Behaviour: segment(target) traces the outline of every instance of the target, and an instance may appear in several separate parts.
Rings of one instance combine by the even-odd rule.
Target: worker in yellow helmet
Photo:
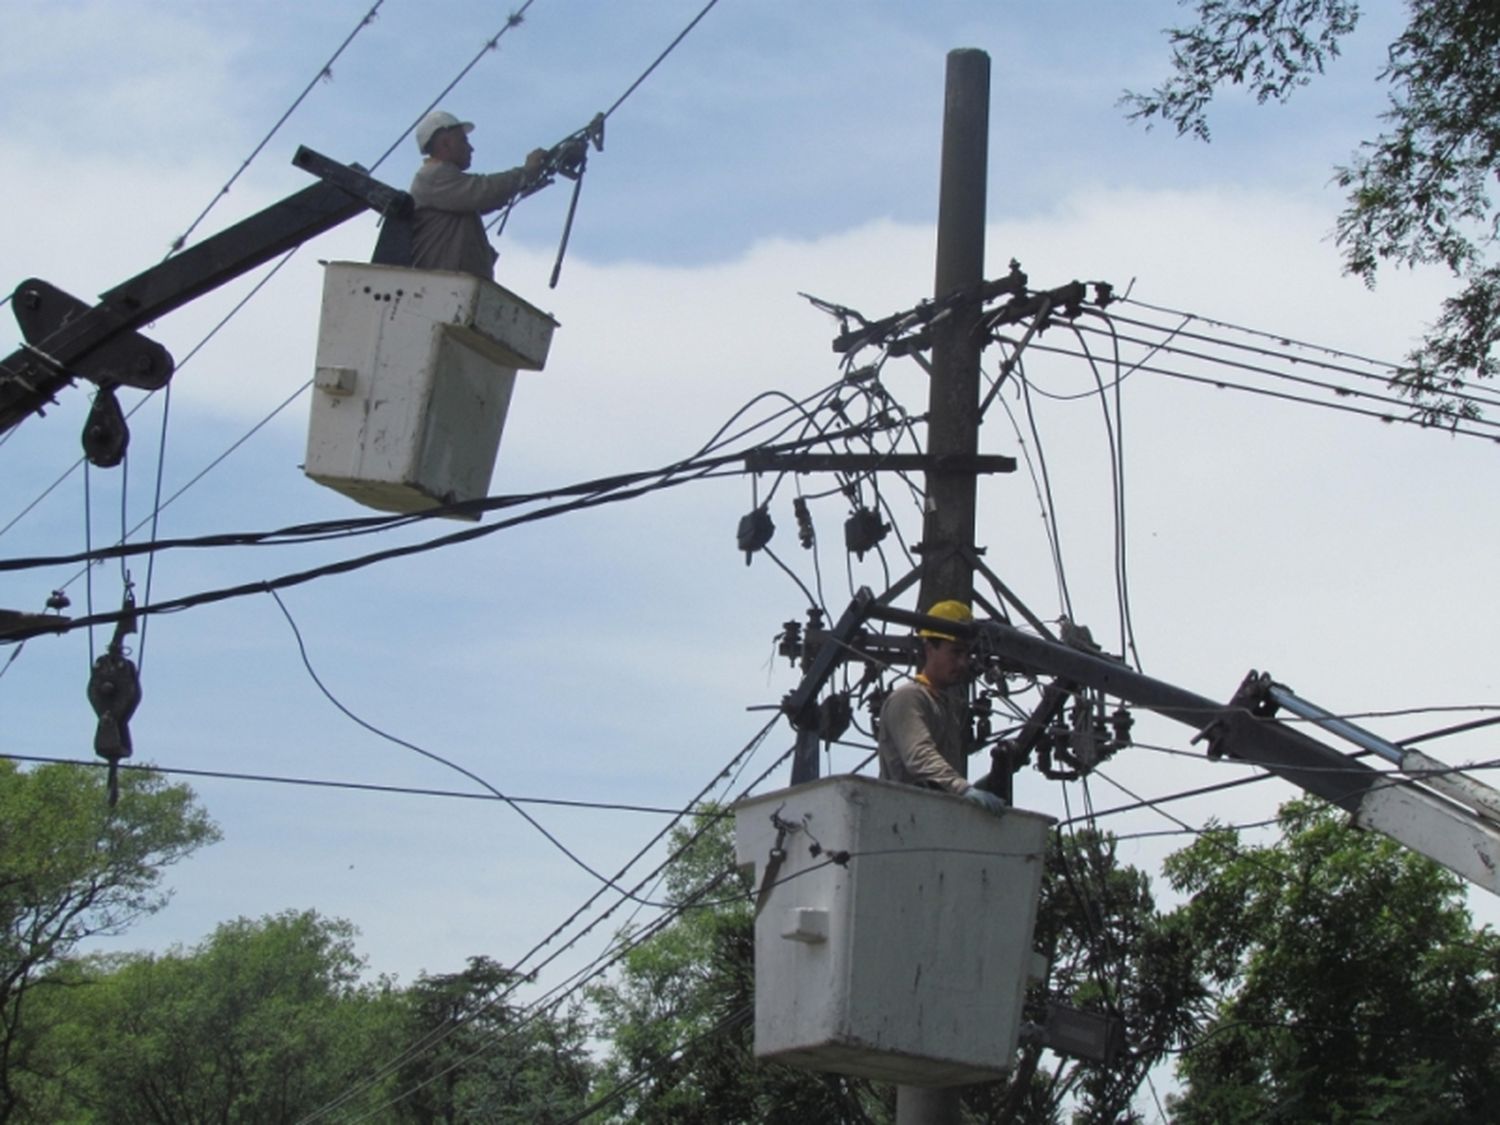
[[[896,687],[881,706],[878,746],[881,778],[953,793],[997,813],[1006,807],[1000,796],[975,788],[964,776],[968,719],[964,686],[969,678],[970,641],[938,628],[923,628],[917,631],[922,643],[921,669],[913,680]],[[925,611],[927,615],[960,624],[972,623],[973,615],[969,605],[952,599],[938,602]]]

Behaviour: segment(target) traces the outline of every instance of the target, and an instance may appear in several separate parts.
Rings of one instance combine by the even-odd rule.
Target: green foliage
[[[1487,929],[1475,930],[1463,903],[1463,885],[1455,876],[1383,837],[1362,833],[1344,824],[1337,812],[1307,800],[1282,809],[1283,842],[1275,847],[1241,847],[1234,831],[1218,829],[1168,860],[1166,871],[1176,889],[1194,896],[1177,914],[1196,951],[1198,970],[1220,995],[1209,1029],[1178,1064],[1187,1089],[1175,1106],[1174,1120],[1185,1122],[1360,1121],[1488,1122],[1500,1100],[1500,937]]]
[[[609,1110],[611,1121],[642,1122],[721,1121],[863,1123],[888,1122],[891,1099],[863,1080],[815,1074],[780,1065],[757,1063],[753,1055],[753,917],[749,879],[733,867],[732,821],[711,810],[672,835],[673,848],[683,850],[666,879],[666,900],[687,907],[676,920],[625,955],[617,982],[591,990],[599,1015],[599,1032],[610,1041],[610,1054],[595,1094],[618,1093]]]
[[[1437,423],[1478,416],[1475,405],[1461,393],[1471,379],[1493,377],[1500,368],[1500,264],[1494,260],[1500,216],[1490,192],[1500,171],[1500,6],[1492,0],[1410,0],[1411,21],[1390,48],[1381,79],[1390,87],[1385,129],[1335,174],[1348,196],[1336,227],[1346,269],[1373,285],[1380,264],[1440,263],[1464,283],[1459,293],[1444,304],[1422,347],[1412,353],[1397,380],[1427,421]],[[1323,70],[1325,61],[1338,54],[1338,41],[1354,29],[1360,6],[1353,0],[1198,0],[1196,25],[1172,30],[1174,76],[1149,94],[1126,94],[1123,100],[1134,119],[1170,121],[1178,130],[1208,140],[1207,106],[1221,85],[1247,85],[1260,100],[1282,100]]]
[[[38,1010],[40,1066],[25,1078],[26,1107],[16,1120],[83,1125],[170,1125],[182,1122],[291,1123],[336,1103],[332,1120],[540,1124],[567,1119],[582,1106],[592,1075],[579,1019],[546,1014],[523,1022],[515,1009],[491,1000],[512,974],[487,958],[475,957],[463,973],[422,977],[407,990],[396,989],[386,978],[366,983],[351,924],[308,910],[227,923],[193,948],[92,959],[64,966],[64,983]]]
[[[220,925],[208,939],[190,949],[96,960],[78,966],[73,987],[55,999],[48,1014],[52,1028],[48,1046],[61,1105],[70,1107],[69,1120],[107,1125],[201,1121],[238,1122],[293,1122],[344,1092],[371,1058],[395,1050],[401,1029],[400,1002],[386,984],[361,985],[363,963],[353,948],[354,929],[348,922],[323,918],[313,911],[290,911],[255,921],[241,919]],[[369,1108],[357,1100],[350,1108]]]
[[[585,1050],[585,1029],[576,1012],[544,1012],[527,1017],[503,1000],[507,986],[514,983],[517,975],[485,956],[471,957],[465,971],[422,977],[405,992],[404,1042],[425,1045],[400,1068],[397,1087],[403,1096],[394,1107],[395,1120],[418,1122],[482,1122],[497,1125],[538,1125],[565,1120],[582,1108],[594,1072]]]
[[[37,989],[60,988],[66,976],[59,969],[78,944],[90,936],[120,933],[138,918],[162,908],[167,897],[160,887],[163,870],[219,836],[188,787],[167,784],[159,774],[132,770],[123,774],[118,805],[110,809],[102,772],[52,764],[22,772],[14,763],[0,760],[0,1123],[22,1110],[24,1074],[36,1065],[36,1036],[29,1031],[26,1014]]]
[[[1147,875],[1138,869],[1119,864],[1113,839],[1095,831],[1083,831],[1056,838],[1043,881],[1034,946],[1049,960],[1049,975],[1028,995],[1026,1019],[1043,1023],[1049,998],[1117,1017],[1124,1024],[1121,1054],[1106,1064],[1044,1056],[1040,1044],[1025,1044],[1007,1098],[1009,1105],[1032,1105],[1027,1115],[1007,1119],[1036,1121],[1060,1119],[1065,1099],[1074,1097],[1082,1120],[1113,1121],[1128,1113],[1134,1097],[1150,1071],[1174,1044],[1184,1043],[1206,1010],[1207,994],[1193,971],[1192,952],[1182,928],[1156,910]]]
[[[1323,73],[1327,61],[1339,55],[1339,40],[1356,27],[1359,11],[1358,0],[1198,0],[1196,25],[1168,30],[1175,75],[1149,94],[1126,93],[1121,101],[1129,107],[1129,116],[1151,124],[1154,118],[1173,123],[1179,134],[1191,134],[1205,141],[1211,139],[1206,111],[1220,84],[1244,86],[1261,102],[1287,100],[1295,88],[1309,84],[1313,75]]]

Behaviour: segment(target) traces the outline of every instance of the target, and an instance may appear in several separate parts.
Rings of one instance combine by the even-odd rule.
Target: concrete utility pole
[[[980,355],[978,289],[984,279],[990,60],[985,51],[969,48],[950,51],[947,62],[934,297],[940,300],[959,290],[972,290],[975,300],[964,302],[934,325],[929,410],[929,457],[971,457],[977,453]],[[922,610],[945,598],[973,602],[973,565],[967,553],[975,542],[976,473],[930,470],[926,475],[927,503],[922,540],[923,558],[919,605]],[[896,1125],[959,1125],[960,1109],[957,1090],[898,1087]]]

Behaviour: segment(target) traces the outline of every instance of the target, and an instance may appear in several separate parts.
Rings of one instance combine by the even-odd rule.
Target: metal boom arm
[[[1164,715],[1195,728],[1208,743],[1209,756],[1224,755],[1251,762],[1348,811],[1358,825],[1382,833],[1492,893],[1500,896],[1500,818],[1494,815],[1498,796],[1493,790],[1454,771],[1443,770],[1438,781],[1462,777],[1463,785],[1441,784],[1442,794],[1426,781],[1435,762],[1422,756],[1412,779],[1373,768],[1272,718],[1275,708],[1296,699],[1253,671],[1227,706],[1135,671],[1122,663],[1023,632],[1000,622],[983,622],[970,630],[987,651],[1031,672],[1061,677]],[[869,616],[895,623],[952,628],[954,624],[876,603],[869,606]]]
[[[410,196],[377,182],[355,166],[343,165],[301,148],[294,162],[325,179],[280,201],[105,292],[93,307],[36,278],[23,281],[14,292],[15,312],[28,343],[0,361],[0,433],[10,429],[54,400],[57,393],[79,375],[104,385],[120,384],[154,390],[166,384],[172,372],[172,359],[163,348],[136,334],[134,330],[372,207],[391,215],[410,208]]]

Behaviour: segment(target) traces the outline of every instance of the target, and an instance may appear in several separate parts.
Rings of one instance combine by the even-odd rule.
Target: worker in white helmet
[[[493,280],[496,254],[486,235],[481,215],[499,210],[545,174],[546,150],[532,150],[523,166],[492,174],[469,174],[473,151],[468,135],[475,126],[443,110],[434,110],[422,118],[415,130],[417,145],[426,158],[416,173],[410,189],[415,204],[412,266],[425,269],[462,271]]]
[[[1007,807],[1001,797],[973,786],[964,776],[968,717],[963,686],[969,678],[969,641],[937,629],[923,628],[918,631],[923,646],[921,668],[914,679],[894,688],[881,707],[878,740],[881,777],[903,783],[942,790],[960,796],[996,813]],[[974,619],[970,607],[959,600],[940,601],[926,611],[927,615],[965,625]]]

